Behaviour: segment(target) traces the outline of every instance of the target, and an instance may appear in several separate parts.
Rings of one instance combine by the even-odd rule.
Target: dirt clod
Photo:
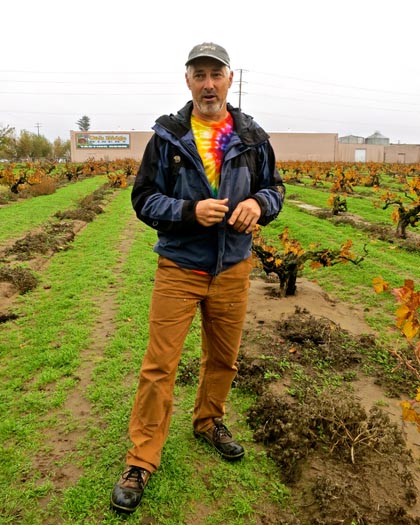
[[[401,425],[391,420],[385,408],[374,404],[368,409],[360,402],[352,382],[363,375],[363,366],[377,349],[374,337],[367,333],[355,334],[343,329],[334,321],[333,308],[330,318],[314,315],[302,304],[286,316],[284,304],[276,308],[279,302],[286,299],[274,299],[268,288],[250,309],[239,360],[239,369],[236,385],[258,394],[255,403],[249,410],[247,420],[256,441],[264,446],[268,456],[279,466],[279,478],[291,489],[291,505],[277,519],[267,523],[298,525],[329,525],[344,524],[395,525],[420,523],[418,492],[418,468],[408,445]],[[258,313],[260,308],[270,313],[262,323]]]
[[[15,286],[20,294],[23,294],[37,287],[39,281],[32,271],[27,268],[22,267],[18,266],[14,267],[0,267],[0,282],[8,282]]]

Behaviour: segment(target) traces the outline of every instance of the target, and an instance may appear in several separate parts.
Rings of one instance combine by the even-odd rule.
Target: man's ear
[[[232,85],[233,81],[233,75],[234,75],[233,71],[230,71],[229,76],[229,89]]]
[[[185,77],[186,83],[189,89],[191,90],[189,79],[188,74],[189,73],[185,72]]]

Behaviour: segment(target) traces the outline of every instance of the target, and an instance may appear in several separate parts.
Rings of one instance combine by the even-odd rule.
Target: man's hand
[[[226,214],[229,210],[227,205],[228,199],[226,198],[221,200],[209,198],[198,202],[195,209],[195,213],[197,221],[203,226],[207,227],[222,222]]]
[[[228,224],[232,226],[236,231],[240,232],[251,233],[258,221],[261,215],[261,209],[258,203],[255,199],[250,198],[239,203],[228,220]]]

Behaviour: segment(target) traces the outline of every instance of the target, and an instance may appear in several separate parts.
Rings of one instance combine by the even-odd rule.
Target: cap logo
[[[216,46],[212,45],[204,45],[200,46],[200,51],[207,50],[215,51],[216,50]]]

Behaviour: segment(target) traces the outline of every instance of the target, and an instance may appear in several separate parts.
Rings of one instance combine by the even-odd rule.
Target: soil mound
[[[278,516],[266,517],[265,525],[383,525],[420,524],[420,507],[418,501],[418,468],[402,425],[401,412],[392,417],[388,414],[385,390],[382,399],[361,400],[358,388],[361,380],[375,382],[377,378],[365,376],[363,369],[371,353],[377,351],[375,339],[361,319],[353,332],[343,329],[337,321],[342,313],[322,290],[318,290],[318,302],[314,300],[313,283],[299,282],[299,291],[307,285],[312,289],[311,300],[306,302],[304,293],[300,293],[290,302],[288,298],[275,298],[270,284],[253,281],[247,322],[240,357],[236,385],[257,394],[256,401],[247,414],[248,425],[254,430],[254,439],[263,445],[268,454],[279,467],[279,477],[290,489],[291,510],[285,510]],[[318,314],[329,309],[329,317]]]

